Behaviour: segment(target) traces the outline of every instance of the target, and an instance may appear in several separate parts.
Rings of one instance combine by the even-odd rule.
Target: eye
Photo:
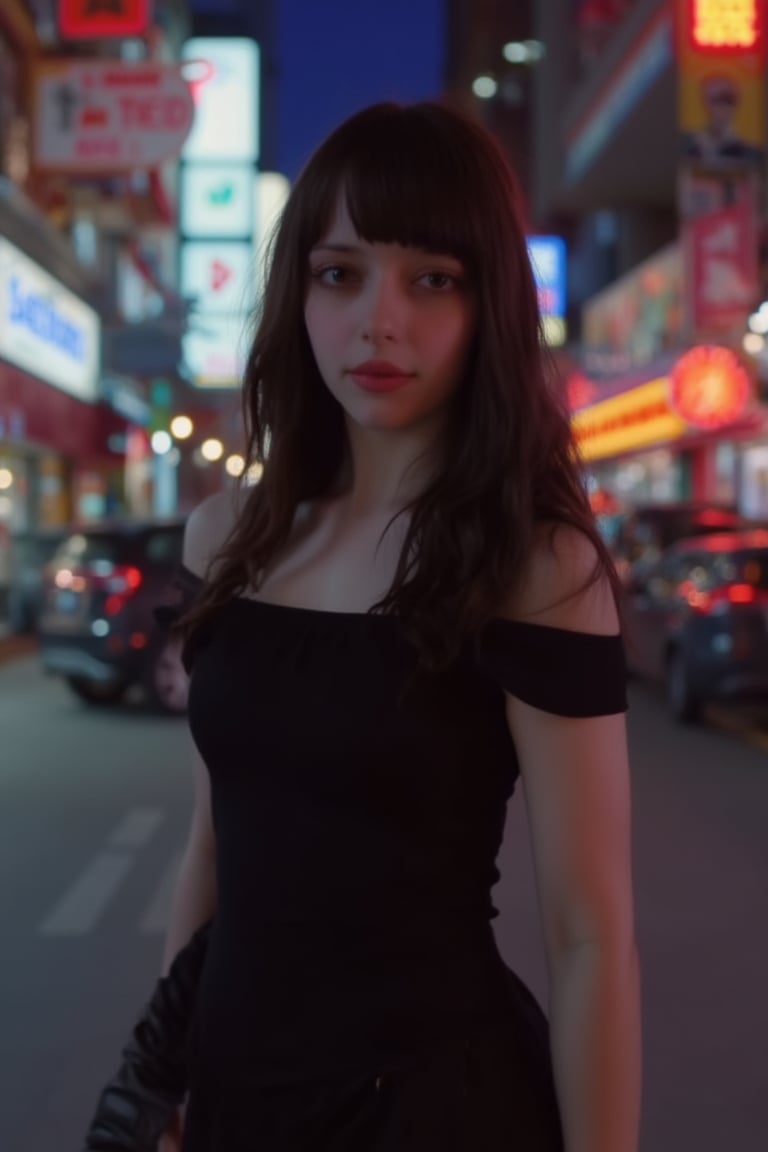
[[[441,292],[447,292],[459,286],[460,278],[456,275],[441,271],[431,271],[424,274],[419,278],[418,283],[422,284],[432,291]]]
[[[337,287],[346,286],[351,280],[354,274],[354,270],[339,264],[328,264],[317,267],[311,270],[311,278],[323,285],[331,287]]]

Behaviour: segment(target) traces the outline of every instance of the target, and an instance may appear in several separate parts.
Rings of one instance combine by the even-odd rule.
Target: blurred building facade
[[[191,95],[179,67],[181,46],[190,32],[185,0],[165,0],[121,6],[27,0],[4,0],[0,8],[0,625],[14,561],[14,541],[27,534],[117,515],[139,516],[176,510],[181,451],[155,453],[151,434],[167,426],[176,412],[189,413],[199,434],[216,416],[178,372],[188,308],[176,289],[178,151],[195,113]],[[188,480],[190,503],[205,491],[206,477],[202,469]]]
[[[511,5],[495,0],[453,0],[447,90],[499,134],[519,172],[527,195],[529,231],[563,237],[568,261],[565,342],[555,349],[568,389],[575,427],[594,490],[624,502],[694,498],[735,503],[745,514],[768,519],[768,440],[766,429],[768,302],[766,265],[765,132],[765,0],[735,4],[689,0],[547,0]]]
[[[768,458],[765,337],[768,288],[765,275],[765,6],[762,0],[747,0],[741,5],[675,0],[540,0],[535,9],[535,34],[547,47],[536,76],[533,124],[535,165],[532,180],[532,207],[539,226],[554,222],[569,236],[571,342],[566,363],[576,431],[595,486],[625,501],[690,498],[734,503],[747,515],[768,518]]]

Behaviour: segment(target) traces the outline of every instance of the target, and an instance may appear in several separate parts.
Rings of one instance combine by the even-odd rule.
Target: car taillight
[[[75,592],[82,592],[89,590],[105,594],[104,613],[109,616],[117,615],[141,585],[143,578],[141,571],[134,566],[97,562],[90,566],[60,568],[53,575],[54,584],[61,589],[69,589]]]
[[[142,573],[138,568],[131,566],[115,566],[111,574],[102,576],[94,586],[108,593],[104,607],[105,615],[110,616],[117,615],[124,607],[126,603],[134,594],[142,583]]]
[[[730,605],[741,605],[768,604],[768,591],[747,583],[735,583],[708,591],[698,591],[689,580],[680,586],[680,592],[694,611],[703,614],[726,610]]]

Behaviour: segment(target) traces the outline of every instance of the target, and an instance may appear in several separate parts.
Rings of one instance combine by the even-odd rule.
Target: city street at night
[[[3,1069],[0,1145],[4,1152],[77,1152],[100,1087],[116,1067],[123,1042],[157,975],[172,886],[190,810],[190,741],[185,721],[149,715],[138,702],[102,711],[85,708],[56,680],[43,678],[34,654],[0,666],[0,782],[0,914],[5,925],[0,1003],[0,1065]],[[645,1093],[641,1152],[761,1152],[768,1127],[768,1071],[765,1060],[768,1006],[763,986],[768,956],[768,836],[768,755],[764,747],[729,732],[674,726],[653,691],[633,686],[629,719],[633,770],[638,933],[643,967]],[[512,802],[497,898],[501,949],[541,997],[546,992],[521,794]]]
[[[0,1152],[768,1152],[768,0],[0,0]],[[496,861],[493,927],[501,956],[552,1018],[550,1050],[542,1017],[501,965],[487,921]],[[200,949],[181,946],[219,901],[203,980]]]

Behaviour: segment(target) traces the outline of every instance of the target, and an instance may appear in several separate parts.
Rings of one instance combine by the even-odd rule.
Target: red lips
[[[351,369],[350,371],[352,375],[389,376],[407,376],[411,375],[390,362],[382,360],[368,360]]]
[[[349,373],[358,385],[365,390],[375,392],[393,391],[403,386],[414,373],[409,373],[390,362],[382,360],[368,360],[351,369]]]

